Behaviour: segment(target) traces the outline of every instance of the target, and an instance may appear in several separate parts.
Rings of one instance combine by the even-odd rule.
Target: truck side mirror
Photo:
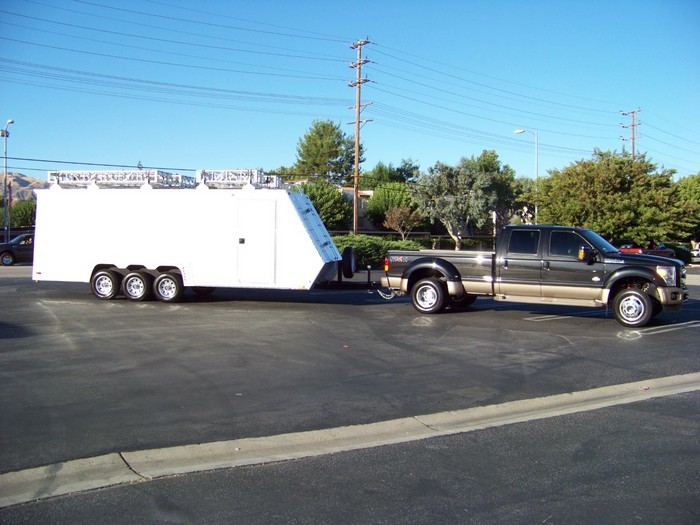
[[[578,253],[578,260],[585,261],[589,264],[595,262],[596,255],[596,251],[589,246],[585,245],[580,245]]]

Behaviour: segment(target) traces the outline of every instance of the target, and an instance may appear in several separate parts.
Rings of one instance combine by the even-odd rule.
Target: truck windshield
[[[619,249],[614,246],[598,234],[591,230],[581,230],[580,233],[599,250],[606,254],[618,253]]]

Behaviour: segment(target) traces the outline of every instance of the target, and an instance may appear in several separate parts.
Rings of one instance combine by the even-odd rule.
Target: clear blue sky
[[[355,90],[347,85],[357,74],[347,65],[357,59],[350,43],[367,37],[371,42],[363,49],[364,102],[362,140],[366,153],[365,171],[380,162],[397,164],[410,157],[424,170],[438,161],[456,165],[460,158],[492,149],[521,176],[535,175],[535,134],[513,134],[516,127],[538,132],[539,175],[591,156],[594,149],[631,151],[631,116],[620,113],[638,109],[635,148],[661,167],[677,169],[679,177],[700,172],[700,4],[697,0],[619,1],[356,0],[351,2],[260,0],[1,0],[0,5],[0,123],[14,118],[8,143],[8,169],[41,179],[52,169],[84,170],[94,167],[57,161],[178,169],[262,168],[268,171],[295,163],[297,143],[315,119],[331,119],[353,135]]]

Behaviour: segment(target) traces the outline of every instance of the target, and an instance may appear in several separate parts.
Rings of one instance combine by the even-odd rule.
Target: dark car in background
[[[4,266],[9,266],[19,262],[33,262],[33,250],[34,246],[33,241],[34,235],[30,233],[25,233],[17,236],[7,243],[0,243],[0,263]]]

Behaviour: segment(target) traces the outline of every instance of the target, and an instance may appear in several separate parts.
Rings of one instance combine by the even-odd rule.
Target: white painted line
[[[538,398],[367,424],[305,432],[121,453],[62,463],[0,475],[0,507],[86,490],[172,475],[288,460],[413,441],[592,410],[700,390],[700,373],[691,373]]]

